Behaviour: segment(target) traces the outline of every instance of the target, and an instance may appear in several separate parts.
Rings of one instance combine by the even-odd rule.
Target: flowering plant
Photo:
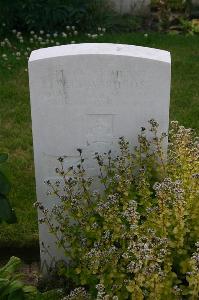
[[[95,158],[99,168],[99,180],[103,187],[100,192],[92,190],[93,178],[89,177],[86,172],[82,150],[78,149],[80,156],[80,163],[65,170],[64,165],[64,157],[59,157],[60,167],[55,170],[60,179],[54,183],[47,180],[50,194],[59,198],[60,204],[53,207],[52,211],[46,210],[40,202],[35,204],[43,211],[43,217],[39,222],[48,224],[51,231],[57,239],[57,245],[63,248],[66,256],[69,260],[68,266],[60,265],[60,273],[73,281],[77,287],[73,292],[63,299],[183,299],[198,299],[199,295],[199,232],[199,204],[198,200],[199,192],[198,186],[199,170],[199,146],[198,139],[191,129],[186,129],[176,122],[172,122],[169,134],[168,153],[166,149],[167,135],[159,132],[157,122],[152,119],[149,123],[149,135],[146,128],[141,128],[141,132],[138,138],[138,146],[132,150],[128,141],[123,136],[119,140],[120,154],[115,157],[110,152],[102,154],[95,153]]]

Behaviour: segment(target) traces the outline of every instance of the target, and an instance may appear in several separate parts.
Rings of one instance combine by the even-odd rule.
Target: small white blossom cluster
[[[113,194],[108,196],[106,201],[104,202],[99,202],[97,205],[97,210],[100,215],[104,215],[107,212],[114,206],[118,206],[119,204],[118,194]]]
[[[131,224],[137,224],[138,221],[140,217],[139,213],[137,211],[137,202],[134,200],[130,200],[128,204],[128,208],[124,211],[122,215],[124,216],[127,221]]]
[[[72,290],[68,296],[66,296],[60,300],[87,300],[91,299],[89,295],[85,289],[81,287],[77,287],[79,288],[75,288],[73,291]]]
[[[131,241],[128,247],[126,254],[130,260],[133,259],[127,266],[128,272],[133,273],[137,273],[141,271],[146,276],[150,276],[150,274],[156,273],[160,276],[164,275],[161,265],[164,259],[167,254],[167,239],[156,237],[154,231],[151,236],[139,237],[137,241]]]
[[[90,39],[95,39],[99,37],[102,37],[106,31],[106,28],[104,28],[98,27],[97,29],[97,33],[91,34],[92,33],[87,33],[87,37],[92,38]]]
[[[119,300],[119,298],[118,297],[114,295],[112,296],[108,295],[105,291],[105,287],[104,285],[100,283],[101,284],[96,285],[96,287],[97,291],[98,291],[96,300]]]
[[[188,275],[199,274],[199,242],[198,242],[194,245],[196,246],[196,250],[193,254],[191,258],[192,259],[193,267],[193,271],[188,273],[190,274]]]
[[[168,205],[172,205],[172,200],[174,201],[184,201],[184,191],[182,188],[182,184],[181,180],[172,181],[171,178],[166,177],[161,183],[157,182],[154,184],[153,188],[155,191],[157,196],[159,197],[163,197],[164,193],[168,195],[167,199],[167,203]],[[172,199],[171,198],[172,195]]]

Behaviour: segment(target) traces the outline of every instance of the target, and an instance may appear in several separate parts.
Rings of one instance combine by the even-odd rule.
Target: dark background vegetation
[[[97,24],[102,24],[107,17],[107,14],[111,12],[107,8],[106,1],[102,0],[42,0],[1,0],[0,5],[1,16],[0,17],[1,22],[5,22],[9,28],[14,28],[18,30],[28,30],[32,29],[37,30],[43,29],[44,30],[51,31],[58,30],[64,26],[62,25],[76,25],[79,29],[83,30],[91,28]]]
[[[50,31],[61,30],[65,25],[76,25],[79,31],[92,30],[97,26],[103,26],[114,31],[128,31],[128,32],[136,30],[156,29],[160,26],[154,26],[154,22],[160,21],[160,18],[167,22],[170,17],[170,13],[189,16],[193,14],[193,8],[191,4],[191,0],[181,1],[183,0],[152,0],[151,10],[153,15],[143,17],[131,16],[120,16],[113,11],[112,7],[107,0],[14,0],[0,0],[0,23],[6,24],[6,28],[19,30],[24,32],[30,30],[41,30]],[[4,27],[0,26],[0,33],[4,32]]]

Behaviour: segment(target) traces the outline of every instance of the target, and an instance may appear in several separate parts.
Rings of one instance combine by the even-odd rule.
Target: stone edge
[[[54,58],[67,56],[84,55],[112,55],[121,56],[134,57],[159,61],[166,63],[171,63],[171,59],[170,52],[163,50],[153,48],[138,46],[122,44],[100,43],[84,43],[80,44],[73,44],[65,45],[43,48],[37,50],[33,50],[29,58],[29,63],[40,60]]]

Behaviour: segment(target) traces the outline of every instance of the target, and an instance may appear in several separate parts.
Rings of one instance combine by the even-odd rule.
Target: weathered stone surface
[[[192,0],[192,4],[196,6],[199,6],[199,0]]]
[[[118,13],[123,14],[128,14],[143,15],[147,14],[150,12],[150,8],[151,0],[110,0],[110,2],[113,6],[113,7]]]
[[[170,54],[166,51],[129,45],[111,44],[76,44],[49,48],[33,51],[29,60],[29,73],[34,153],[37,195],[37,200],[43,203],[45,207],[50,208],[57,200],[50,201],[46,194],[47,188],[44,184],[44,180],[55,177],[55,169],[58,165],[56,158],[63,155],[67,156],[65,163],[68,167],[77,163],[79,158],[76,148],[83,148],[88,170],[91,175],[95,175],[96,164],[90,159],[94,152],[107,152],[110,148],[115,150],[118,137],[125,136],[135,145],[141,126],[146,126],[148,120],[154,118],[159,122],[161,130],[167,132],[169,116],[170,86]],[[42,263],[50,264],[54,256],[56,260],[61,257],[61,253],[56,249],[54,242],[45,225],[39,225],[41,250],[43,242],[48,247],[51,257],[45,251],[41,253]]]

